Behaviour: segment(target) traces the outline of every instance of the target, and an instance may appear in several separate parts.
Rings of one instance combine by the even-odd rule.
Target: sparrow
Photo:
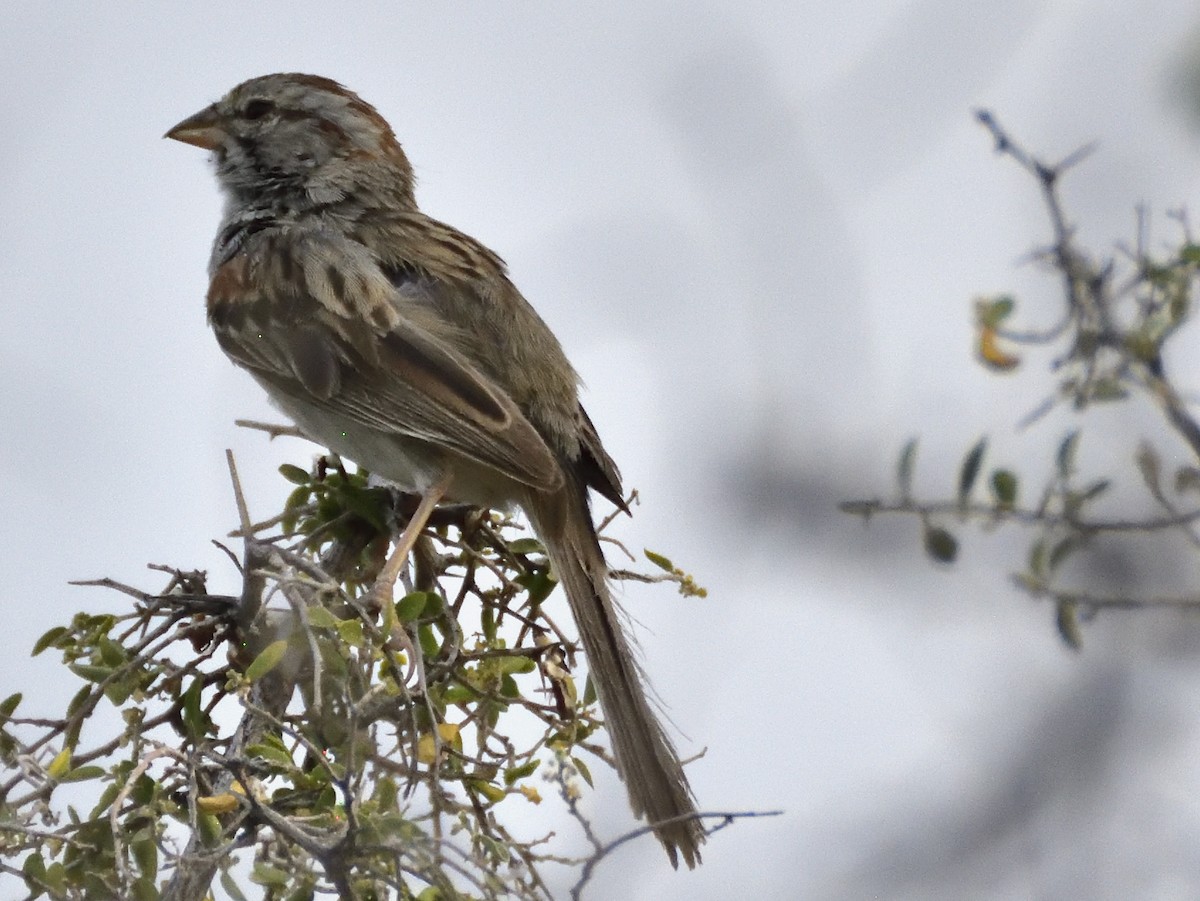
[[[523,511],[545,548],[572,611],[633,812],[646,817],[673,864],[698,865],[704,833],[683,766],[647,695],[646,680],[608,582],[608,569],[591,516],[589,490],[627,511],[618,470],[579,400],[579,378],[550,329],[511,282],[503,259],[475,239],[422,213],[415,200],[413,169],[387,121],[370,104],[332,79],[288,72],[252,78],[169,130],[165,136],[210,151],[226,204],[210,257],[206,315],[223,351],[258,382],[307,437],[423,498],[389,565],[392,583],[430,511],[442,500]]]

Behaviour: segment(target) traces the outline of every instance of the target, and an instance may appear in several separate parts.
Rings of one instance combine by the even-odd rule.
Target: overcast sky
[[[157,590],[148,562],[209,569],[212,590],[230,589],[237,576],[210,543],[235,524],[222,449],[235,448],[254,514],[276,510],[288,488],[273,472],[286,459],[306,464],[312,449],[235,429],[235,417],[276,418],[259,389],[225,360],[204,323],[205,264],[220,202],[203,153],[159,138],[167,128],[247,77],[285,69],[329,75],[359,92],[388,118],[416,167],[422,207],[494,247],[584,374],[588,408],[642,504],[620,536],[671,555],[711,589],[705,602],[631,589],[625,601],[642,624],[646,665],[690,752],[708,750],[689,772],[704,810],[784,808],[783,818],[743,822],[714,836],[696,873],[670,873],[653,841],[628,846],[596,875],[595,899],[1200,897],[1199,662],[1195,623],[1168,617],[1113,616],[1089,627],[1082,655],[1063,650],[1048,610],[1011,590],[1004,573],[1022,565],[1021,537],[968,536],[961,565],[944,571],[922,561],[914,522],[859,524],[835,513],[838,499],[888,490],[895,454],[910,434],[922,434],[923,491],[947,491],[955,459],[984,431],[1001,459],[1032,471],[1073,420],[1065,413],[1022,435],[1013,426],[1050,388],[1033,367],[1002,379],[971,360],[971,297],[1016,290],[1033,324],[1053,318],[1055,284],[1021,261],[1049,233],[1034,184],[993,152],[970,111],[987,105],[1030,147],[1053,160],[1094,139],[1099,148],[1064,189],[1084,238],[1101,248],[1133,236],[1134,204],[1149,204],[1164,242],[1172,233],[1163,213],[1200,195],[1200,145],[1174,84],[1196,39],[1196,5],[1185,0],[1040,2],[612,3],[197,4],[191,12],[101,3],[6,4],[0,38],[0,374],[0,606],[0,696],[21,687],[29,705],[59,703],[75,691],[50,660],[27,660],[34,637],[80,608],[114,609],[123,598],[64,583],[104,575]],[[1132,412],[1088,447],[1097,464],[1127,456],[1153,417]],[[611,784],[591,802],[602,831],[613,837],[631,826],[622,793]],[[1177,369],[1183,387],[1196,389],[1200,369]]]

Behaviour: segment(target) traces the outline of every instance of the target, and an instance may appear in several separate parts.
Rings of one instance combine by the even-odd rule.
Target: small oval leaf
[[[288,648],[288,642],[285,638],[273,642],[263,649],[245,671],[246,678],[252,682],[261,678],[275,668],[285,658]]]
[[[0,704],[0,722],[4,721],[10,718],[22,700],[24,695],[19,692],[11,695],[4,699]]]
[[[334,629],[339,625],[340,620],[325,607],[318,604],[314,604],[307,609],[306,613],[309,623],[312,627]]]
[[[60,781],[65,783],[70,782],[78,782],[102,777],[107,775],[107,770],[101,766],[95,765],[86,765],[68,771],[61,776]]]
[[[936,561],[946,563],[951,563],[955,561],[958,551],[958,543],[956,538],[946,529],[934,526],[927,526],[924,531],[924,546],[927,553]]]
[[[307,485],[311,480],[311,475],[303,469],[297,466],[285,463],[280,466],[278,472],[288,481],[297,485]]]
[[[195,799],[196,809],[203,814],[218,815],[232,812],[240,807],[241,799],[232,792],[225,792],[219,795],[205,796],[200,796]]]
[[[68,628],[60,625],[49,630],[42,635],[35,644],[31,656],[38,656],[49,647],[55,645],[61,637],[68,632]]]
[[[958,499],[961,506],[965,506],[980,470],[987,444],[987,437],[982,437],[970,450],[965,457],[959,474]]]
[[[989,326],[984,326],[979,329],[977,351],[979,358],[986,367],[996,372],[1009,372],[1017,368],[1020,363],[1020,357],[1007,352],[1001,347],[997,330]]]
[[[674,573],[675,569],[674,565],[670,559],[662,555],[644,548],[644,553],[647,559],[653,564],[659,568],[669,573]]]
[[[513,540],[507,543],[507,547],[512,553],[526,555],[534,553],[543,554],[545,553],[544,545],[538,539],[530,537],[524,537]]]
[[[1014,507],[1016,503],[1018,483],[1017,476],[1009,470],[999,469],[993,472],[990,479],[990,486],[998,507],[1008,510]]]
[[[1075,460],[1080,434],[1078,430],[1072,430],[1063,439],[1056,452],[1056,466],[1060,479],[1067,480],[1073,474],[1075,466]]]
[[[1056,605],[1056,626],[1060,636],[1066,645],[1071,649],[1077,651],[1082,648],[1082,636],[1078,616],[1077,605],[1071,601],[1060,600]]]
[[[423,591],[414,591],[395,603],[395,610],[397,619],[402,622],[412,622],[418,619],[425,611],[430,599],[429,594]]]
[[[53,779],[61,779],[70,769],[70,764],[72,753],[72,749],[68,746],[58,753],[47,767],[46,771],[48,776]]]

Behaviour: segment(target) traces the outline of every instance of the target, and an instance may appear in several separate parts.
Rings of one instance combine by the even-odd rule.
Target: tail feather
[[[646,817],[677,868],[679,854],[690,869],[700,862],[700,846],[705,837],[697,813],[691,789],[674,747],[648,701],[644,677],[622,624],[619,608],[608,587],[607,567],[588,509],[585,486],[569,478],[567,487],[553,494],[534,495],[525,508],[550,557],[572,611],[613,744],[619,771],[625,783],[634,814]]]

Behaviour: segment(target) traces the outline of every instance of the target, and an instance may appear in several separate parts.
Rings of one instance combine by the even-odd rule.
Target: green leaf
[[[442,697],[445,704],[454,706],[467,704],[478,697],[478,692],[470,689],[465,686],[456,684],[448,686],[444,691]]]
[[[284,747],[267,743],[256,743],[247,747],[247,754],[255,758],[266,761],[279,767],[286,771],[296,770],[296,765],[292,756]]]
[[[545,549],[540,540],[532,537],[522,537],[507,543],[507,547],[512,553],[521,555],[538,554],[545,554]]]
[[[992,472],[990,479],[990,486],[997,505],[1004,510],[1012,509],[1016,503],[1018,484],[1017,476],[1008,469],[999,469]]]
[[[246,669],[245,676],[251,682],[257,681],[279,665],[287,654],[289,642],[285,639],[280,639],[270,644],[259,653],[255,659]]]
[[[927,525],[924,530],[923,540],[925,550],[930,557],[939,562],[950,563],[955,561],[958,551],[958,542],[951,532],[941,527]]]
[[[1003,295],[989,302],[981,302],[978,308],[979,322],[981,326],[994,329],[999,327],[1005,319],[1009,317],[1015,308],[1015,301],[1010,295]]]
[[[522,674],[533,672],[537,667],[535,661],[529,657],[522,655],[514,655],[496,658],[494,663],[501,674]]]
[[[316,628],[321,628],[336,629],[341,621],[331,612],[325,607],[318,604],[314,604],[307,609],[306,614],[310,625]]]
[[[476,779],[472,779],[467,781],[466,785],[481,795],[491,803],[496,803],[504,800],[506,794],[503,789],[488,782]]]
[[[1155,448],[1147,440],[1140,443],[1136,456],[1136,462],[1140,473],[1147,488],[1153,497],[1160,500],[1164,497],[1161,485],[1161,460]]]
[[[310,883],[306,883],[299,887],[286,897],[286,901],[312,901],[315,897],[315,887]]]
[[[1047,550],[1045,539],[1040,539],[1035,542],[1031,548],[1028,566],[1030,573],[1039,583],[1044,581],[1047,572],[1046,567]]]
[[[31,656],[38,656],[50,646],[57,646],[60,639],[68,633],[68,628],[63,626],[57,626],[50,629],[41,636],[35,644]]]
[[[1079,430],[1072,430],[1061,441],[1056,453],[1056,466],[1059,478],[1065,481],[1071,477],[1075,470],[1075,461],[1080,435]]]
[[[1056,627],[1061,638],[1070,649],[1077,651],[1082,648],[1082,635],[1078,618],[1077,605],[1071,601],[1059,600],[1056,605]]]
[[[1049,571],[1054,571],[1072,553],[1082,547],[1084,540],[1078,533],[1073,533],[1059,541],[1050,552],[1048,560]]]
[[[431,625],[427,624],[419,627],[418,632],[418,640],[422,653],[427,660],[435,659],[442,645],[435,635]]]
[[[242,892],[236,882],[228,871],[222,871],[219,878],[221,886],[233,901],[248,901],[247,897]]]
[[[589,674],[586,680],[584,693],[582,702],[586,707],[594,704],[598,701],[598,695],[594,681]]]
[[[67,883],[67,870],[62,862],[54,862],[47,869],[45,881],[50,888],[52,896],[56,898],[62,898],[69,897],[66,893]],[[86,873],[83,877],[83,897],[113,897],[110,884],[94,873]],[[103,894],[96,889],[104,889]],[[105,855],[110,860],[112,855]]]
[[[363,622],[358,619],[347,619],[338,623],[337,628],[338,637],[347,644],[353,647],[362,647],[365,640]]]
[[[533,758],[525,763],[514,767],[506,768],[503,773],[503,779],[506,785],[511,786],[516,782],[533,774],[539,766],[541,761],[536,758]]]
[[[124,647],[106,635],[99,637],[97,644],[101,663],[109,666],[116,667],[124,663],[128,657],[128,653]]]
[[[107,684],[104,689],[105,696],[115,707],[120,708],[139,686],[136,678],[136,674],[126,671],[123,677]]]
[[[142,774],[135,783],[133,789],[129,796],[138,804],[148,804],[155,797],[158,784],[150,775]]]
[[[911,498],[911,491],[919,439],[915,437],[909,440],[904,446],[899,457],[897,465],[897,481],[899,493],[902,500],[908,502]]]
[[[540,568],[532,572],[523,573],[514,580],[526,590],[529,605],[535,608],[549,596],[557,585],[557,581],[550,577],[548,569]]]
[[[102,777],[107,774],[107,770],[101,766],[93,765],[86,765],[71,770],[64,774],[59,781],[64,783],[73,782],[79,782]]]
[[[130,849],[140,872],[145,875],[152,877],[157,874],[158,866],[158,857],[157,846],[152,835],[138,839],[130,844]]]
[[[94,808],[91,812],[90,819],[95,820],[102,814],[106,812],[119,793],[121,787],[115,783],[109,783],[101,793]]]
[[[279,473],[288,481],[297,485],[307,485],[311,482],[312,478],[309,472],[297,466],[285,463],[279,467]]]
[[[507,674],[501,675],[500,692],[501,696],[514,700],[521,698],[519,687],[511,675]]]
[[[1175,473],[1174,488],[1176,493],[1195,492],[1200,491],[1200,469],[1186,465],[1179,468]]]
[[[204,845],[208,847],[213,847],[221,841],[223,833],[223,828],[219,819],[215,814],[198,812],[197,817],[198,832]]]
[[[385,531],[387,527],[386,507],[390,496],[386,489],[366,488],[347,486],[337,494],[346,509],[356,514],[379,531]]]
[[[132,901],[157,901],[162,897],[157,889],[153,875],[142,875],[134,881],[132,888]]]
[[[38,898],[43,894],[46,883],[46,867],[45,862],[40,853],[36,851],[27,856],[22,863],[22,873],[25,882],[31,893],[30,898]]]
[[[958,486],[958,499],[960,506],[966,506],[970,494],[980,470],[987,443],[987,437],[982,437],[970,450],[965,457],[960,470]]]
[[[285,870],[260,862],[254,865],[250,879],[257,884],[267,886],[285,887],[290,881],[290,877]]]
[[[395,605],[397,619],[402,622],[412,622],[418,619],[425,611],[431,599],[430,593],[422,591],[415,591],[402,598]]]
[[[78,742],[78,737],[84,721],[84,717],[78,717],[74,715],[93,700],[93,688],[89,685],[85,685],[74,695],[67,708],[67,716],[70,722],[67,732],[64,737],[64,744],[74,747]]]
[[[304,485],[297,488],[290,493],[285,503],[281,523],[281,528],[286,536],[295,535],[301,508],[308,503],[313,493],[312,485]]]
[[[1128,392],[1116,378],[1104,378],[1093,382],[1089,396],[1090,400],[1098,402],[1109,402],[1123,400],[1128,397]]]
[[[644,553],[647,559],[653,564],[659,568],[669,573],[674,573],[675,569],[674,565],[671,560],[666,557],[648,549],[644,549]]]
[[[73,663],[68,665],[68,669],[85,680],[98,683],[103,681],[111,676],[115,671],[113,667],[85,664]]]
[[[196,675],[190,681],[188,687],[180,696],[182,721],[189,737],[194,741],[202,740],[208,732],[211,725],[209,717],[204,713],[202,705],[202,694],[204,686],[204,676]]]
[[[572,756],[570,759],[579,774],[589,786],[594,788],[593,780],[589,769],[579,757]]]
[[[480,618],[480,626],[485,642],[489,645],[495,644],[497,637],[497,624],[494,608],[490,605],[486,605],[482,607]]]
[[[395,780],[388,778],[380,778],[376,784],[373,799],[375,803],[380,810],[394,811],[398,810],[399,792]]]
[[[17,692],[5,698],[3,702],[0,702],[0,722],[8,720],[12,715],[22,700],[24,694]]]

